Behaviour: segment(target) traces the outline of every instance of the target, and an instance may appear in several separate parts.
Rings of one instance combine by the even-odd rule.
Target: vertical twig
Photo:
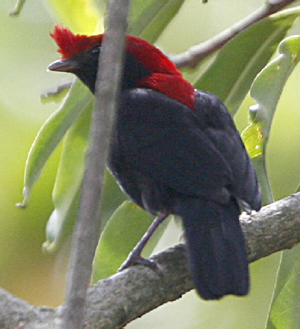
[[[108,14],[108,28],[103,41],[101,49],[95,94],[96,98],[96,104],[93,113],[90,135],[90,141],[86,168],[84,176],[81,197],[73,239],[71,261],[67,283],[67,289],[62,324],[62,329],[81,329],[83,325],[84,306],[86,298],[86,292],[89,285],[95,249],[99,238],[100,216],[99,207],[105,168],[107,159],[112,131],[114,125],[115,109],[119,93],[120,81],[122,73],[122,65],[124,42],[124,37],[127,26],[127,19],[129,8],[130,0],[110,0]]]
[[[18,0],[16,3],[14,8],[10,13],[11,16],[15,16],[19,15],[24,5],[26,0]]]

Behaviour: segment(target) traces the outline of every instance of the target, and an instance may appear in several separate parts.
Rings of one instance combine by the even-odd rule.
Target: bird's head
[[[181,72],[176,68],[175,64],[168,59],[161,51],[148,42],[137,37],[126,35],[126,42],[125,51],[124,72],[122,82],[122,89],[135,88],[150,88],[165,94],[170,97],[179,101],[193,109],[195,94],[194,89],[190,83],[183,79]],[[74,34],[68,29],[60,25],[56,25],[53,33],[50,34],[59,47],[58,52],[62,55],[60,59],[50,64],[49,70],[54,71],[70,72],[74,74],[94,93],[98,66],[98,59],[101,49],[103,34],[90,36]]]

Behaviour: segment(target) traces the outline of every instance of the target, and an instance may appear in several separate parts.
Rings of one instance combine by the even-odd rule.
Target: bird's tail
[[[189,255],[192,276],[198,293],[205,299],[218,299],[225,295],[231,294],[236,295],[247,295],[249,288],[249,279],[247,253],[243,234],[239,222],[239,218],[240,210],[234,198],[228,205],[221,205],[211,201],[203,199],[193,201],[184,207],[181,216],[183,220]]]

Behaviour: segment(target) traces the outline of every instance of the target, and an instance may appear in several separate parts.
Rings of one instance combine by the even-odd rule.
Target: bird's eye
[[[99,54],[100,50],[100,46],[94,46],[91,51],[93,54]]]

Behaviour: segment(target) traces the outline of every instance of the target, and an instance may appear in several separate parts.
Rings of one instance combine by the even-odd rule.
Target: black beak
[[[80,67],[77,61],[70,59],[61,59],[54,62],[49,65],[48,70],[52,71],[69,72],[73,72]]]

